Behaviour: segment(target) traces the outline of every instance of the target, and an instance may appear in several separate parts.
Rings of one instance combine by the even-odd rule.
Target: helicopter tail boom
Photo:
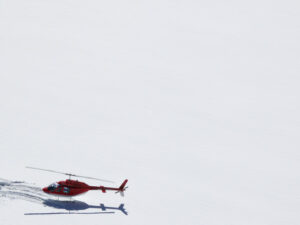
[[[90,186],[90,190],[100,190],[104,193],[107,193],[105,192],[109,190],[113,191],[116,191],[116,193],[120,192],[123,193],[126,189],[128,187],[125,187],[128,181],[127,179],[120,185],[121,186],[117,188],[109,187],[102,186],[98,187],[94,186]]]

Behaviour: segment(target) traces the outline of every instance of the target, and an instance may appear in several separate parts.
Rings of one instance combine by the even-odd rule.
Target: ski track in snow
[[[43,193],[41,188],[37,187],[34,186],[21,181],[11,181],[0,178],[0,198],[17,199],[43,204],[41,203],[46,200],[50,197]]]

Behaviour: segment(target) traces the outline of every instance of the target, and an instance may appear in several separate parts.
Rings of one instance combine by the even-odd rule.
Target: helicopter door
[[[56,188],[55,192],[56,192],[60,193],[62,189],[62,186],[60,185]]]

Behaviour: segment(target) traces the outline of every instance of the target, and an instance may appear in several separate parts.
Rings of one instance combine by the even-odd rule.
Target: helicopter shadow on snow
[[[49,215],[70,214],[113,214],[117,211],[119,211],[126,215],[129,215],[124,207],[124,204],[120,204],[120,206],[119,207],[115,207],[105,206],[104,204],[96,205],[90,205],[84,202],[75,200],[76,201],[64,201],[49,199],[43,201],[43,205],[49,207],[57,209],[63,209],[69,211],[67,212],[61,212],[41,213],[26,213],[23,215]],[[84,211],[90,209],[99,209],[103,210],[99,212],[81,212],[79,211]],[[110,210],[108,211],[105,210]]]

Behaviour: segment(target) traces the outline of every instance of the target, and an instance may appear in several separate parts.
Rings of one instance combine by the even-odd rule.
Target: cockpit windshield
[[[54,183],[50,185],[49,184],[48,189],[50,191],[54,191],[58,186],[59,188],[59,184],[58,183]]]

